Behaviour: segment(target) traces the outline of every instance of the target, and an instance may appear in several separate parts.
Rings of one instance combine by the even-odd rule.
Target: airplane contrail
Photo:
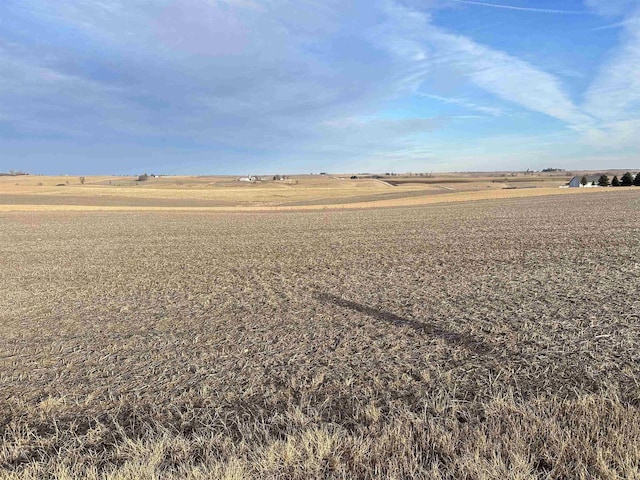
[[[591,31],[598,31],[616,28],[624,26],[633,22],[635,20],[633,19],[628,19],[615,23],[609,24],[591,29]]]
[[[565,15],[591,15],[591,12],[584,10],[571,10],[553,9],[529,7],[525,7],[510,5],[490,3],[472,0],[448,0],[455,3],[472,5],[512,10],[521,11],[552,14]]]

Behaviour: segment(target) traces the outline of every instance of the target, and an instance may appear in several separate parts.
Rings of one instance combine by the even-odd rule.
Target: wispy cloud
[[[633,8],[638,6],[638,0],[583,0],[586,6],[598,15],[609,16],[624,16],[634,9]]]
[[[154,163],[202,165],[202,171],[226,172],[255,164],[262,171],[291,162],[289,170],[305,171],[330,165],[369,169],[375,164],[386,169],[452,162],[450,168],[460,168],[475,154],[458,145],[475,145],[477,149],[504,149],[487,159],[508,162],[511,152],[530,162],[533,157],[517,144],[535,137],[499,135],[516,123],[524,129],[561,131],[565,142],[580,139],[604,146],[608,136],[633,144],[640,94],[639,28],[628,4],[621,0],[611,15],[625,15],[621,43],[604,64],[581,102],[576,100],[593,71],[570,64],[582,76],[566,76],[567,64],[560,58],[548,58],[545,69],[523,58],[510,42],[474,28],[457,29],[455,24],[446,23],[441,12],[457,3],[455,19],[463,15],[470,27],[486,26],[477,16],[475,7],[547,14],[585,13],[578,11],[517,6],[514,2],[462,0],[298,0],[64,0],[0,0],[0,147],[4,158],[34,159],[34,165],[47,165],[52,157],[84,171],[89,159],[96,159],[96,171],[111,171],[111,161],[120,161],[119,165]],[[422,97],[455,106],[450,117],[438,116],[442,106],[416,98]],[[589,12],[605,13],[606,0],[587,0]],[[493,142],[474,142],[486,134],[486,125],[491,125]],[[557,148],[540,142],[532,151]],[[521,15],[524,26],[533,16]],[[566,21],[581,21],[579,15]]]
[[[586,136],[591,143],[609,146],[613,143],[633,144],[640,145],[640,140],[637,135],[637,129],[640,124],[640,6],[625,18],[624,29],[622,33],[622,43],[600,69],[595,79],[587,90],[585,97],[584,110],[600,120],[601,124],[594,128],[588,130]]]
[[[504,115],[505,113],[504,109],[497,107],[481,105],[471,101],[469,99],[457,97],[446,97],[434,94],[418,93],[417,95],[422,97],[432,99],[447,104],[457,105],[466,109],[497,117]]]
[[[584,124],[592,121],[573,102],[557,77],[534,66],[523,60],[496,49],[480,44],[465,36],[456,34],[434,25],[429,16],[396,3],[388,3],[387,10],[401,27],[391,31],[385,40],[392,45],[396,45],[401,41],[404,49],[395,48],[396,53],[406,55],[409,60],[414,59],[415,72],[423,75],[418,79],[424,79],[427,73],[444,70],[449,78],[463,79],[505,100],[571,124]],[[426,60],[414,58],[412,51],[434,51],[425,56]],[[393,37],[393,33],[401,30],[403,36],[399,39]]]

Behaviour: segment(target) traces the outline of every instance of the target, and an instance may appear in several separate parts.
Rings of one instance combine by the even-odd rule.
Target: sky
[[[35,0],[0,0],[0,171],[19,170],[41,174],[237,174],[339,172],[411,172],[534,170],[551,167],[571,169],[640,168],[640,0]]]

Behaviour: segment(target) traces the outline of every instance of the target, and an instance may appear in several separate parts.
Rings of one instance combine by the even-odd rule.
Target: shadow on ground
[[[418,332],[440,338],[452,345],[462,347],[478,354],[488,354],[492,349],[490,345],[473,335],[455,332],[449,330],[443,329],[432,323],[427,323],[412,319],[404,318],[393,313],[347,300],[331,294],[326,293],[322,293],[315,296],[318,301],[325,303],[330,303],[337,306],[359,312],[374,318],[379,321],[388,323],[397,327],[408,327]]]
[[[557,347],[532,343],[509,345],[500,341],[486,341],[473,334],[456,332],[444,328],[433,322],[425,322],[403,317],[388,311],[347,300],[338,296],[326,293],[317,293],[314,298],[320,302],[329,304],[366,315],[378,321],[401,328],[406,327],[424,335],[443,339],[452,347],[465,349],[471,354],[480,358],[465,360],[467,367],[477,370],[478,378],[485,376],[490,372],[496,376],[500,375],[505,387],[511,387],[523,398],[551,394],[573,399],[579,393],[597,393],[606,388],[611,379],[595,378],[588,371],[584,352],[570,352]],[[620,367],[609,373],[617,380],[621,397],[626,398],[630,395],[635,398],[634,385],[624,381],[619,373]],[[455,361],[451,359],[453,367],[460,367],[460,359]]]

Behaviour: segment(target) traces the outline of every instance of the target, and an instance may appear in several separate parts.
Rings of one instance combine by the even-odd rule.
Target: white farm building
[[[574,176],[569,182],[567,186],[573,188],[577,188],[597,186],[601,175],[585,175],[587,181],[586,185],[582,185],[582,180],[583,176]]]

